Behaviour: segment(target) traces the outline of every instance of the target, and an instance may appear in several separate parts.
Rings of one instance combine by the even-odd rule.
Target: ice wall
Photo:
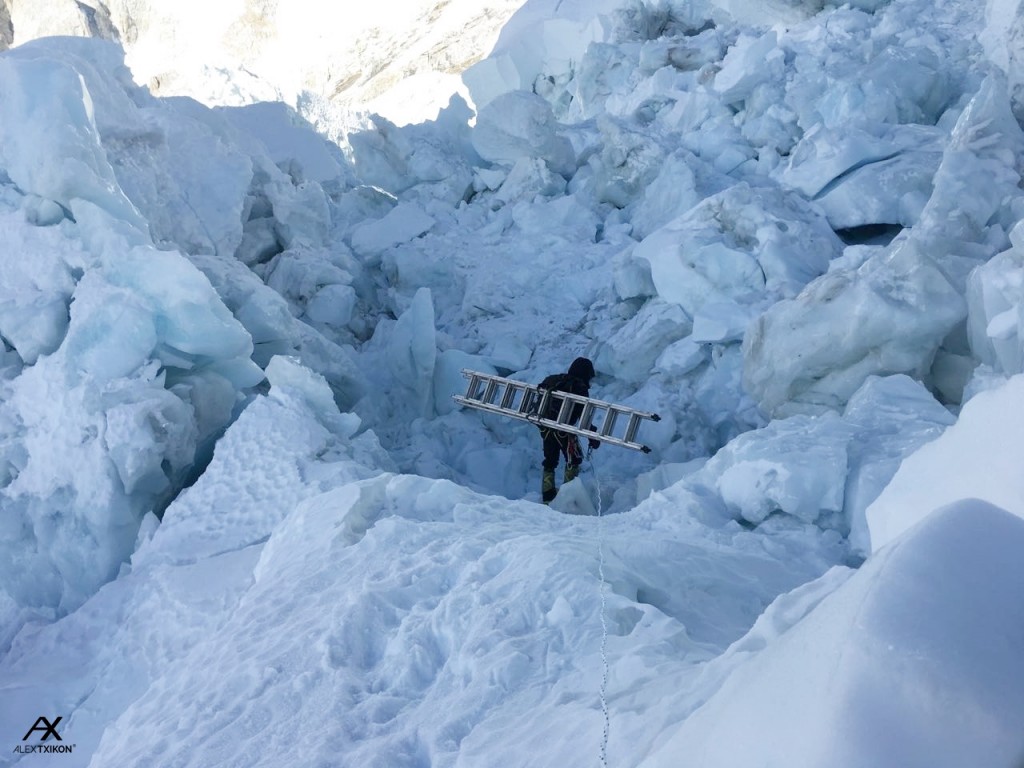
[[[256,197],[267,202],[259,215],[273,228],[275,250],[322,247],[330,219],[320,184],[303,179],[298,153],[288,175],[278,168],[266,146],[193,102],[159,102],[132,82],[117,45],[94,40],[62,39],[32,42],[0,56],[0,222],[6,246],[0,259],[0,334],[4,338],[3,395],[0,410],[0,494],[6,522],[0,548],[7,563],[3,623],[9,632],[34,610],[47,617],[74,608],[114,575],[134,548],[140,521],[147,512],[161,511],[210,451],[213,442],[263,376],[249,328],[276,339],[278,350],[317,360],[343,397],[358,397],[359,377],[354,365],[308,326],[300,333],[288,309],[275,315],[265,297],[274,292],[260,282],[236,303],[244,279],[232,286],[225,277],[237,251],[245,252],[244,237]],[[307,154],[309,170],[324,158]]]

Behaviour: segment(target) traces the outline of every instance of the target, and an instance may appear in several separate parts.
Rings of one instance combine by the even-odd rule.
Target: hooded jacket
[[[545,378],[538,386],[541,390],[563,391],[582,396],[589,396],[589,385],[595,374],[594,366],[590,360],[580,356],[572,362],[567,373],[554,374]],[[553,420],[557,419],[563,400],[557,397],[550,397],[545,412],[541,415],[545,418]],[[575,425],[579,419],[582,412],[582,405],[577,404],[572,407],[569,423]]]

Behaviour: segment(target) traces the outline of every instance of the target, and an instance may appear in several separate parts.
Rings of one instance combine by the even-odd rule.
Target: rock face
[[[0,50],[5,50],[9,48],[12,43],[14,35],[9,4],[7,0],[2,0],[0,3]]]
[[[371,109],[398,123],[434,117],[451,94],[462,89],[459,73],[489,52],[502,25],[521,4],[521,0],[386,0],[363,9],[341,4],[333,6],[312,0],[250,0],[219,4],[157,0],[0,0],[0,50],[44,36],[61,35],[100,37],[121,41],[136,79],[159,95],[190,95],[208,104],[235,104],[272,99],[316,105],[316,109]],[[432,104],[425,95],[439,91],[443,103]]]

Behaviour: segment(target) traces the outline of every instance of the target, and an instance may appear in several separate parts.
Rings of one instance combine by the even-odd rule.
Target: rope
[[[602,664],[602,678],[599,692],[604,724],[599,756],[601,767],[608,768],[607,753],[610,729],[610,718],[607,700],[607,687],[609,675],[609,665],[607,651],[608,630],[606,612],[606,593],[607,583],[605,579],[604,568],[603,523],[601,490],[599,477],[591,457],[594,449],[588,447],[586,458],[589,466],[593,473],[597,492],[597,525],[599,590],[600,598],[600,617],[602,633],[600,648]]]

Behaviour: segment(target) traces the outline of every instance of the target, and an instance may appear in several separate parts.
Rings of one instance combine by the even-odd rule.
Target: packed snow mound
[[[892,480],[866,511],[872,550],[879,550],[934,509],[967,497],[980,498],[1024,518],[1024,483],[1016,469],[1015,447],[1024,416],[1024,377],[1017,375],[997,387],[977,394],[963,407],[959,419],[943,435],[905,460]]]
[[[667,466],[645,478],[651,489],[679,496],[692,494],[721,501],[705,509],[750,525],[760,525],[773,516],[788,516],[842,533],[857,556],[866,557],[873,551],[865,513],[900,468],[902,460],[941,435],[955,420],[920,384],[905,376],[870,377],[851,399],[841,415],[829,411],[819,416],[798,415],[774,421],[736,437],[698,468],[692,468],[673,484],[657,477],[673,479]]]
[[[689,666],[737,638],[773,594],[821,571],[836,554],[836,542],[807,527],[781,528],[770,543],[745,530],[714,531],[680,520],[674,506],[653,502],[636,522],[598,519],[561,514],[541,505],[482,496],[444,481],[388,473],[352,482],[344,450],[322,463],[318,477],[335,488],[295,502],[259,548],[258,561],[209,553],[227,567],[233,582],[247,561],[252,573],[242,593],[231,601],[231,618],[213,627],[202,606],[181,621],[190,628],[209,627],[206,637],[188,630],[189,646],[164,665],[115,664],[148,684],[103,735],[93,759],[100,762],[166,764],[201,753],[205,764],[226,764],[242,753],[253,766],[277,763],[299,737],[311,755],[344,755],[368,765],[535,765],[538,756],[517,753],[514,745],[530,737],[543,739],[550,755],[538,764],[556,766],[599,744],[602,727],[594,675],[600,667],[602,598],[598,580],[598,536],[604,536],[609,658],[613,685],[663,685],[686,678]],[[184,712],[173,747],[154,736],[166,724],[165,698],[186,692],[205,705]],[[707,590],[723,577],[746,595],[742,606],[731,606]],[[643,738],[648,713],[644,708],[617,720],[618,727]],[[148,558],[138,558],[133,578],[159,582],[165,577]],[[163,528],[155,532],[151,545],[187,553],[186,540],[166,540]],[[555,706],[580,726],[569,734],[546,714]],[[624,759],[634,752],[636,741],[626,737],[612,751]],[[656,648],[672,646],[674,661],[663,665]],[[142,628],[133,626],[123,641],[134,647]],[[213,477],[230,478],[229,465],[213,467]],[[26,646],[15,651],[24,664],[36,651]],[[324,711],[344,726],[324,728]],[[199,563],[181,562],[184,572],[198,571]],[[798,556],[777,560],[777,547]],[[267,410],[253,415],[266,424]],[[252,727],[239,733],[239,719]],[[248,431],[239,420],[231,430]],[[95,706],[113,705],[99,696]],[[564,659],[570,650],[581,662]]]
[[[1016,766],[1024,756],[1024,738],[1018,725],[1024,715],[1024,691],[1006,681],[1019,679],[1024,667],[1014,644],[1024,617],[1018,596],[1024,585],[1024,571],[1018,554],[1024,543],[1024,520],[979,500],[965,500],[941,509],[875,555],[791,629],[776,638],[759,625],[726,655],[762,650],[737,669],[714,696],[683,723],[655,755],[639,764],[648,767],[678,765],[681,756],[707,768],[754,764],[800,766],[926,765],[955,767],[967,765]],[[780,706],[780,691],[786,691],[784,706]]]

